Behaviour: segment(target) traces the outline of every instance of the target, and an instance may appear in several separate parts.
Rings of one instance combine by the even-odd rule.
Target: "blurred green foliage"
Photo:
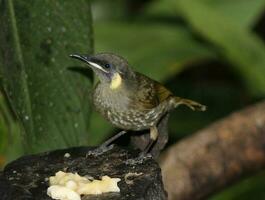
[[[231,62],[232,66],[245,82],[251,92],[257,96],[265,94],[265,50],[263,41],[247,29],[243,28],[232,20],[230,20],[230,16],[226,16],[206,3],[197,1],[187,0],[177,0],[175,3],[184,18],[192,27],[196,31],[209,42],[216,46],[220,52],[227,60]]]
[[[249,178],[247,178],[218,194],[211,198],[208,199],[211,200],[240,200],[251,200],[249,199],[261,200],[265,199],[265,181],[264,176],[265,178],[265,173],[263,172]]]
[[[112,0],[81,0],[77,2],[68,0],[50,0],[36,1],[0,0],[0,44],[0,76],[5,95],[0,94],[0,166],[2,158],[9,160],[23,153],[34,152],[69,146],[87,144],[94,145],[101,142],[116,130],[97,113],[91,112],[89,96],[92,84],[90,79],[75,71],[66,69],[77,64],[68,58],[68,54],[75,52],[92,53],[94,43],[95,52],[113,52],[126,57],[135,69],[157,80],[161,81],[177,95],[197,100],[207,105],[209,109],[206,113],[196,113],[181,107],[171,114],[169,126],[171,144],[222,117],[234,111],[265,97],[265,64],[264,27],[258,24],[265,24],[264,12],[265,0]],[[210,200],[265,199],[265,175],[262,173],[243,181],[211,198]],[[93,25],[93,35],[91,25],[90,1],[92,3]]]

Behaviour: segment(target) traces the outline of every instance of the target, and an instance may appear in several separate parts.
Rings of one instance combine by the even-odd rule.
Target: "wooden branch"
[[[212,194],[233,183],[242,177],[258,171],[265,167],[265,101],[258,104],[233,114],[217,122],[186,139],[185,139],[168,149],[161,160],[161,165],[164,184],[169,196],[169,200],[193,200],[204,199]]]

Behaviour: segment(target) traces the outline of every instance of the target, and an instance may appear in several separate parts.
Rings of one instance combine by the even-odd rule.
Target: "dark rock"
[[[100,179],[100,176],[107,175],[113,178],[120,178],[121,180],[118,185],[122,191],[119,193],[106,193],[102,195],[93,195],[83,196],[82,200],[166,200],[166,193],[163,186],[160,169],[157,163],[152,159],[147,159],[140,164],[131,165],[125,164],[125,160],[135,158],[139,153],[134,151],[129,151],[115,147],[111,150],[99,156],[85,156],[88,151],[92,149],[88,147],[77,147],[68,149],[49,152],[36,155],[25,156],[7,165],[2,173],[0,171],[0,196],[1,200],[52,200],[46,193],[48,186],[47,178],[54,175],[59,170],[72,173],[77,172],[82,176],[87,175],[91,176],[96,179]],[[71,155],[69,158],[64,157],[65,152]]]

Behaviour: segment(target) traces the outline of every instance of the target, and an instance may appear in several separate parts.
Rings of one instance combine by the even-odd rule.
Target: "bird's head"
[[[110,88],[114,90],[120,87],[125,79],[130,79],[134,77],[134,73],[131,68],[130,68],[128,63],[127,60],[117,55],[110,53],[99,53],[101,54],[89,55],[71,54],[70,57],[80,60],[84,62],[93,70],[103,84],[104,83],[109,84]]]

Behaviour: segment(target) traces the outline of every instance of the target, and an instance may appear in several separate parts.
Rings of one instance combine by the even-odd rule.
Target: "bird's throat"
[[[122,83],[122,79],[120,75],[118,74],[120,73],[115,73],[112,78],[110,85],[110,89],[114,90],[119,88],[120,87]]]

